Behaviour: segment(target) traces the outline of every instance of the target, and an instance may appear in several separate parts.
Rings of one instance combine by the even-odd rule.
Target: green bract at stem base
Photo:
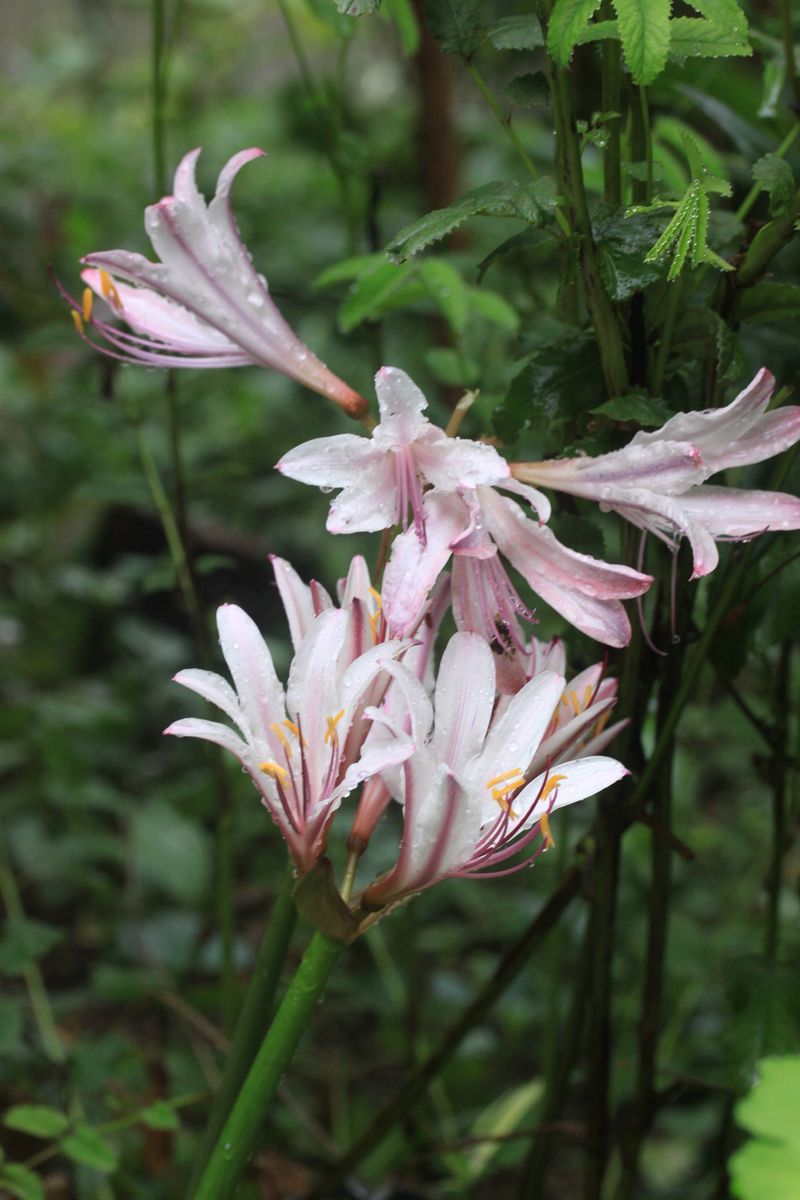
[[[268,1106],[273,1099],[281,1079],[304,1033],[344,944],[317,932],[312,940],[288,989],[242,1087],[235,1104],[218,1138],[193,1200],[231,1200],[236,1186],[254,1149]]]

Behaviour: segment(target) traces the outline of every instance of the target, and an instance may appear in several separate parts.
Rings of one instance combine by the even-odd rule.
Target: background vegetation
[[[479,43],[463,57],[435,14],[425,35],[408,0],[359,18],[337,12],[332,0],[193,0],[153,7],[130,0],[17,5],[3,49],[0,215],[6,249],[0,272],[2,402],[0,768],[3,784],[0,884],[8,919],[0,943],[0,1078],[5,1103],[56,1109],[2,1127],[6,1190],[21,1197],[177,1197],[190,1168],[254,953],[284,870],[285,852],[245,778],[192,744],[163,743],[160,730],[186,708],[170,676],[199,657],[156,505],[161,481],[189,546],[204,625],[219,602],[233,598],[259,620],[279,666],[288,664],[289,640],[266,556],[273,552],[331,586],[357,548],[374,557],[373,543],[322,536],[327,499],[278,476],[272,464],[301,439],[344,428],[344,417],[280,375],[255,369],[174,376],[114,365],[79,342],[46,267],[76,292],[79,255],[111,246],[147,251],[141,216],[185,151],[203,145],[199,176],[208,193],[221,164],[239,148],[258,144],[270,153],[237,180],[235,206],[243,236],[289,322],[336,372],[366,394],[381,362],[403,367],[422,385],[440,421],[466,386],[481,389],[462,431],[501,438],[516,458],[611,447],[672,411],[727,399],[764,364],[790,389],[799,367],[796,239],[769,262],[771,290],[726,309],[713,268],[692,270],[690,286],[665,283],[669,262],[643,262],[671,213],[624,218],[602,190],[610,121],[600,106],[600,51],[580,47],[571,73],[605,282],[619,307],[646,295],[648,321],[684,286],[659,387],[633,379],[626,407],[608,411],[596,340],[577,296],[576,274],[553,235],[553,126],[538,46],[525,2],[482,2]],[[797,671],[793,668],[800,586],[796,544],[788,534],[756,542],[745,580],[687,700],[674,753],[672,833],[638,822],[626,833],[613,948],[609,1196],[622,1176],[620,1150],[634,1123],[652,843],[670,841],[673,891],[658,1067],[637,1195],[698,1200],[728,1196],[727,1159],[740,1138],[732,1113],[763,1055],[798,1051]],[[447,882],[375,928],[348,953],[273,1112],[246,1194],[274,1197],[305,1192],[482,987],[578,853],[592,851],[592,804],[560,819],[556,846],[530,873],[488,884]],[[584,971],[591,878],[541,946],[460,1044],[443,1071],[351,1175],[346,1194],[583,1196],[596,1003]],[[681,128],[689,128],[706,170],[731,184],[730,198],[713,194],[709,245],[731,260],[797,199],[791,166],[761,168],[766,189],[750,197],[754,164],[789,140],[784,162],[796,164],[797,103],[779,6],[749,3],[754,56],[672,60],[649,88],[656,193],[679,196],[693,181]],[[394,240],[410,222],[493,180],[531,182],[534,186],[473,220],[465,210],[446,241]],[[616,559],[626,549],[613,523],[565,503],[555,521],[572,547]],[[684,636],[690,645],[719,594],[713,581],[701,587],[693,619],[683,590]],[[234,862],[232,913],[220,912],[220,848],[229,838]],[[545,1089],[571,1057],[576,1063],[557,1111],[543,1109]],[[600,654],[570,630],[571,665],[577,670]],[[654,640],[671,650],[669,622],[648,607]],[[388,864],[398,831],[389,821],[377,833]],[[542,604],[538,637],[565,631]],[[640,200],[641,173],[629,172],[621,200]],[[641,731],[646,752],[657,734],[653,700]],[[226,958],[235,968],[236,989],[221,988]],[[784,489],[798,491],[798,469],[787,462]],[[298,960],[309,931],[299,927],[290,957]],[[750,476],[765,486],[772,464]]]

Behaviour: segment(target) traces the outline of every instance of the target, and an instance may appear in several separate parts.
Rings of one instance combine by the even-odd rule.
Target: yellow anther
[[[81,314],[76,309],[71,309],[70,313],[78,335],[82,335],[84,331],[84,323]]]
[[[101,268],[100,275],[101,288],[104,296],[112,305],[118,309],[122,309],[122,303],[117,289],[107,271]]]
[[[603,731],[609,720],[611,715],[611,709],[609,708],[601,716],[595,726],[594,733],[596,737],[598,735]]]
[[[562,781],[567,777],[562,774],[554,774],[549,777],[546,782],[539,797],[539,801],[545,801],[549,795],[558,785]]]
[[[292,751],[291,746],[285,732],[279,723],[273,723],[269,726],[283,747],[288,757],[291,757]]]
[[[259,768],[262,772],[275,779],[281,784],[285,784],[289,778],[289,772],[283,767],[273,761],[266,761],[259,764]]]
[[[337,740],[338,736],[336,729],[337,724],[344,714],[345,711],[343,707],[336,715],[326,717],[326,724],[327,728],[324,738],[325,743]]]
[[[283,722],[284,727],[290,730],[295,736],[299,738],[300,734],[299,726],[294,722],[289,719],[285,719]]]
[[[548,813],[543,813],[539,820],[540,829],[543,835],[545,844],[545,849],[550,849],[556,846],[551,830]]]
[[[569,691],[569,698],[576,716],[580,715],[582,711],[580,703],[574,690]]]
[[[587,684],[585,688],[584,694],[584,698],[583,707],[588,708],[591,702],[593,695],[593,690],[591,686]]]
[[[378,590],[373,587],[369,587],[369,593],[375,601],[379,612],[382,610],[382,598],[381,594]]]
[[[83,322],[89,322],[91,318],[93,306],[93,292],[88,286],[83,290],[82,303],[82,316]]]
[[[521,769],[518,767],[499,775],[488,781],[485,786],[489,789],[493,788],[497,785],[509,780],[516,778],[521,781],[522,774]]]

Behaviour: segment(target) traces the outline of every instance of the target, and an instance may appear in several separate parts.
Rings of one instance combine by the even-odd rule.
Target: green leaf
[[[322,271],[316,278],[313,285],[316,288],[326,287],[338,283],[361,278],[370,273],[386,262],[383,254],[377,253],[351,257],[334,264]]]
[[[539,230],[526,229],[506,239],[495,247],[477,266],[477,274],[478,282],[482,281],[490,265],[496,260],[508,254],[517,255],[519,251],[539,244],[547,238],[547,234]]]
[[[743,1200],[798,1200],[800,1188],[800,1123],[797,1118],[800,1111],[800,1056],[764,1059],[759,1065],[760,1079],[752,1091],[736,1107],[736,1120],[754,1136],[734,1154],[730,1162],[731,1188],[733,1194]]]
[[[670,408],[661,399],[651,396],[644,392],[636,392],[628,395],[613,398],[594,408],[592,412],[620,422],[634,422],[644,428],[658,428],[672,415]]]
[[[619,25],[617,21],[612,19],[593,22],[586,26],[578,36],[576,40],[576,45],[588,44],[603,40],[620,40]]]
[[[349,332],[363,321],[380,315],[386,304],[409,279],[409,267],[384,260],[378,267],[355,282],[340,308],[338,317],[340,329],[344,332]]]
[[[507,49],[514,50],[532,50],[544,46],[544,39],[540,23],[534,15],[524,15],[507,17],[500,20],[487,30],[487,38],[496,49],[501,50]]]
[[[159,888],[182,903],[195,904],[204,897],[211,880],[212,852],[209,836],[199,823],[184,816],[163,800],[154,800],[141,805],[133,814],[131,820],[131,838],[133,866],[139,879]]]
[[[141,1110],[140,1116],[143,1123],[150,1128],[160,1130],[177,1130],[180,1126],[180,1120],[175,1109],[168,1101],[158,1100]]]
[[[11,976],[21,975],[36,961],[44,956],[63,939],[61,931],[51,925],[28,918],[12,918],[7,921],[0,942],[0,974]]]
[[[670,16],[671,0],[613,0],[617,16],[625,61],[635,82],[641,86],[652,83],[662,72],[667,62],[670,39]]]
[[[469,291],[469,302],[471,310],[487,320],[511,332],[515,332],[519,328],[520,319],[516,310],[502,297],[497,293],[487,289],[471,287]]]
[[[8,1110],[3,1117],[3,1124],[10,1128],[41,1138],[52,1138],[57,1137],[69,1128],[70,1120],[65,1114],[51,1107],[38,1105],[18,1105]]]
[[[762,323],[771,323],[775,321],[788,320],[796,321],[800,319],[800,285],[763,282],[742,291],[736,313],[737,319],[743,322]]]
[[[104,1173],[110,1173],[116,1169],[118,1156],[115,1149],[89,1125],[79,1125],[73,1133],[61,1140],[60,1148],[72,1160],[83,1165]]]
[[[535,108],[545,106],[549,101],[549,91],[546,78],[543,72],[538,71],[523,74],[512,79],[506,88],[506,93],[512,103],[518,106]]]
[[[456,269],[448,262],[440,258],[429,258],[420,262],[415,269],[453,332],[457,334],[462,333],[468,320],[469,308],[467,286]]]
[[[657,213],[636,213],[627,217],[622,209],[613,210],[602,207],[595,212],[593,223],[601,273],[610,298],[615,301],[624,301],[662,276],[662,268],[657,263],[645,261],[645,255],[658,237],[663,223],[663,217]]]
[[[400,262],[447,236],[472,216],[481,215],[520,218],[535,227],[541,226],[555,207],[555,190],[552,180],[546,178],[524,187],[512,181],[487,183],[467,193],[448,207],[432,211],[401,230],[387,245],[387,252],[395,261]]]
[[[474,1182],[483,1176],[503,1147],[504,1139],[521,1125],[529,1115],[541,1097],[544,1087],[542,1079],[535,1079],[512,1089],[497,1098],[480,1113],[472,1127],[472,1136],[479,1141],[467,1155],[467,1181]]]
[[[746,36],[747,32],[747,18],[736,0],[690,0],[691,6],[704,17],[716,24],[731,35]]]
[[[572,332],[539,350],[511,382],[506,396],[495,412],[495,425],[502,439],[511,443],[524,431],[532,431],[538,435],[551,434],[557,423],[592,408],[603,394],[602,372],[596,341],[590,334]]]
[[[301,917],[331,938],[345,942],[351,941],[358,931],[358,921],[343,900],[336,885],[331,864],[327,858],[321,858],[315,867],[295,884],[293,891],[294,902]]]
[[[482,31],[481,9],[479,0],[424,0],[423,9],[425,26],[438,39],[445,53],[456,53],[468,60],[479,47]]]
[[[431,347],[424,353],[424,361],[436,379],[445,386],[456,388],[471,388],[478,382],[480,374],[479,364],[475,360],[466,358],[453,349],[442,347]]]
[[[416,53],[419,47],[420,35],[419,23],[411,0],[384,0],[383,12],[393,23],[399,35],[403,53],[406,57],[410,57]]]
[[[707,20],[683,17],[670,20],[670,34],[669,59],[681,61],[689,57],[717,57],[750,56],[753,52],[749,42],[726,32],[717,25]]]
[[[600,6],[601,0],[556,0],[549,19],[547,35],[547,43],[549,52],[556,61],[563,65],[567,64],[581,32],[588,26],[592,17]]]
[[[20,1164],[13,1164],[9,1163],[0,1167],[0,1191],[4,1191],[18,1200],[45,1200],[45,1191],[42,1181],[31,1171]]]
[[[382,0],[336,0],[336,8],[341,13],[350,16],[359,16],[371,13],[377,10],[380,6]]]
[[[757,160],[752,169],[753,177],[769,194],[770,212],[773,217],[786,214],[793,204],[796,190],[794,174],[788,162],[774,153],[770,153]]]

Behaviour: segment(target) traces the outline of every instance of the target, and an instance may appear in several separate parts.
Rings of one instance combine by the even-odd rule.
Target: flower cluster
[[[178,167],[173,193],[145,211],[145,224],[159,263],[118,249],[86,256],[83,299],[70,301],[78,333],[113,357],[151,365],[217,367],[257,364],[275,368],[332,400],[367,426],[367,435],[344,434],[312,440],[287,452],[276,466],[287,477],[337,493],[330,506],[326,527],[332,533],[395,531],[379,592],[362,558],[355,557],[335,600],[316,582],[306,585],[286,560],[272,560],[295,652],[285,689],[278,679],[267,647],[251,618],[233,604],[218,610],[219,641],[233,682],[210,672],[186,669],[175,679],[221,710],[229,724],[197,718],[178,720],[166,732],[213,741],[235,755],[255,784],[302,877],[313,870],[325,852],[331,824],[349,794],[361,788],[348,840],[353,861],[366,853],[375,824],[393,801],[402,808],[403,824],[396,864],[364,888],[355,904],[361,914],[380,911],[446,877],[495,877],[519,869],[552,843],[550,813],[605,789],[628,773],[621,763],[603,754],[623,722],[609,724],[617,687],[598,662],[567,682],[564,646],[531,639],[525,625],[535,619],[519,580],[579,630],[609,647],[624,647],[632,633],[623,601],[643,595],[653,579],[629,566],[601,561],[561,544],[549,524],[551,504],[541,487],[596,502],[676,548],[683,537],[691,544],[696,578],[715,569],[719,539],[748,539],[767,530],[800,528],[800,500],[789,495],[706,484],[717,472],[767,459],[800,440],[800,407],[769,408],[775,381],[765,368],[726,409],[677,414],[656,432],[638,432],[625,448],[599,456],[509,464],[491,444],[450,436],[427,419],[427,399],[403,370],[385,365],[375,377],[379,421],[371,422],[367,401],[323,365],[285,323],[239,236],[229,202],[237,171],[262,151],[239,152],[223,169],[208,206],[195,185],[196,150]],[[457,627],[437,661],[435,643],[448,609]],[[121,328],[95,311],[95,294],[128,328]]]

